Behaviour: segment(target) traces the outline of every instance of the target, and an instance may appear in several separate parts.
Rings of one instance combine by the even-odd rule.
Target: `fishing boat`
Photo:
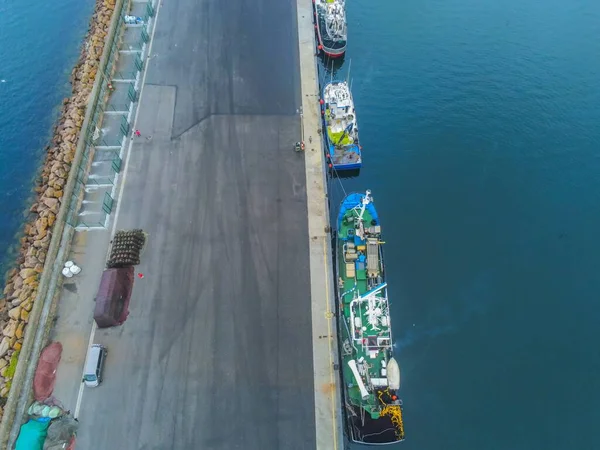
[[[328,152],[333,169],[338,170],[351,170],[360,169],[362,164],[361,148],[359,144],[358,130],[353,98],[347,81],[333,81],[324,85],[322,102]]]
[[[376,445],[396,443],[405,439],[402,412],[402,402],[399,397],[400,381],[400,368],[393,354],[393,345],[389,306],[384,269],[380,221],[369,190],[364,194],[356,193],[347,195],[341,204],[337,222],[337,296],[339,311],[338,330],[340,354],[346,429],[350,440],[357,443]]]
[[[338,58],[344,55],[347,44],[347,31],[345,7],[345,0],[314,0],[317,36],[320,47],[326,55],[332,58]]]

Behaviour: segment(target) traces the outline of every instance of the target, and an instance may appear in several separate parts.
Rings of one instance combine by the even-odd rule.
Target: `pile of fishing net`
[[[47,436],[44,445],[43,450],[61,450],[65,449],[67,445],[74,445],[74,438],[76,434],[79,423],[69,416],[64,416],[59,419],[52,421],[47,431]]]
[[[27,413],[31,416],[36,416],[38,417],[54,419],[64,414],[64,410],[61,406],[54,404],[49,404],[43,403],[36,401],[29,408]]]
[[[74,447],[75,438],[78,426],[78,422],[66,413],[62,407],[55,401],[49,404],[38,402],[34,402],[29,409],[30,420],[21,427],[15,450],[66,450]]]
[[[44,446],[50,422],[50,418],[41,418],[37,419],[31,419],[21,426],[20,432],[15,445],[15,450],[45,450]]]
[[[62,344],[58,342],[53,342],[43,349],[39,359],[34,378],[33,387],[35,399],[40,402],[42,402],[51,396],[54,388],[56,377],[56,371],[62,355]]]
[[[118,268],[140,264],[140,255],[144,247],[146,240],[146,234],[140,229],[135,229],[133,230],[121,230],[116,233],[112,242],[110,256],[107,265],[108,268]]]

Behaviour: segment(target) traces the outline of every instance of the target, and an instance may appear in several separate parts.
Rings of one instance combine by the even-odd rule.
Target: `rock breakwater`
[[[115,0],[97,0],[90,24],[79,59],[71,74],[72,93],[71,97],[64,99],[61,114],[54,131],[52,141],[46,148],[46,158],[35,188],[36,199],[30,209],[30,217],[25,223],[18,256],[15,267],[8,272],[3,294],[0,298],[0,419],[7,399],[30,313],[36,298],[40,276],[47,261],[46,256],[59,210],[63,200],[64,190],[72,165],[90,94],[93,87],[115,6]]]

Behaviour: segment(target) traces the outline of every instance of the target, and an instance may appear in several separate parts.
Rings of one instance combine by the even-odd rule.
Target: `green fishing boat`
[[[365,194],[355,193],[347,195],[341,204],[337,222],[337,294],[339,310],[338,330],[343,384],[345,419],[348,438],[354,442],[375,445],[395,443],[404,440],[404,430],[402,414],[402,402],[399,397],[400,381],[400,369],[393,355],[393,343],[383,259],[380,221],[371,196],[371,192],[367,190]]]

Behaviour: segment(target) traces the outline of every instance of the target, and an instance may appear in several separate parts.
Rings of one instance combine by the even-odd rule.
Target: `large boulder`
[[[15,320],[11,319],[8,324],[9,325],[6,325],[2,331],[2,332],[5,337],[11,338],[15,336],[16,328],[17,330],[18,322]]]
[[[10,318],[16,321],[20,319],[21,308],[20,306],[16,306],[9,310],[8,315]]]
[[[10,347],[10,341],[9,337],[5,336],[4,336],[0,342],[0,357],[3,357],[8,351]]]
[[[19,274],[20,278],[25,279],[33,275],[36,275],[36,273],[35,269],[31,268],[25,268],[21,270]]]

